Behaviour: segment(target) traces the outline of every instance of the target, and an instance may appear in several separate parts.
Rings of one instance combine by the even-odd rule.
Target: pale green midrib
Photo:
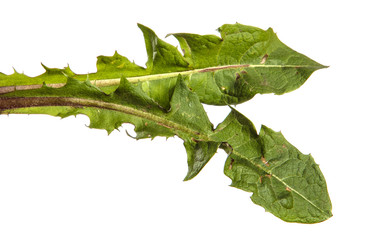
[[[178,123],[171,121],[159,116],[130,107],[118,104],[89,99],[81,98],[59,97],[19,97],[19,99],[30,99],[35,98],[42,99],[46,99],[47,104],[49,99],[59,99],[61,105],[52,105],[49,107],[60,107],[64,106],[83,107],[91,107],[116,111],[142,118],[155,122],[159,125],[165,127],[174,129],[192,135],[193,138],[202,141],[210,141],[209,137],[195,130],[189,128]],[[27,107],[21,107],[24,108],[41,107],[50,106],[48,105],[35,105]],[[2,99],[10,99],[13,97],[6,97]],[[6,110],[13,110],[11,108]],[[17,99],[16,97],[12,99]],[[3,111],[6,113],[8,111]],[[2,100],[0,97],[0,101]],[[1,110],[0,114],[2,114]]]
[[[239,68],[312,68],[316,69],[321,67],[316,66],[312,65],[258,65],[242,64],[237,65],[229,65],[213,67],[198,69],[191,70],[179,72],[175,72],[159,74],[148,75],[136,77],[127,77],[127,80],[133,83],[138,82],[158,80],[169,78],[177,77],[179,75],[185,76],[190,75],[197,73],[208,72],[213,72],[221,70]],[[103,86],[109,86],[119,84],[121,78],[117,78],[113,79],[108,79],[96,80],[90,81],[94,84],[100,87]]]
[[[283,184],[284,186],[289,188],[291,191],[295,193],[303,199],[309,203],[324,214],[328,216],[329,217],[331,217],[328,213],[319,207],[306,197],[303,195],[298,191],[289,185],[269,170],[259,165],[254,163],[253,161],[248,161],[256,167],[267,173],[272,177],[273,177]],[[238,152],[233,149],[232,152],[234,154],[241,158],[245,159],[249,159],[247,157]]]
[[[235,65],[224,65],[220,66],[197,69],[185,71],[158,74],[154,74],[142,76],[132,77],[127,77],[128,81],[133,83],[158,80],[177,77],[179,75],[185,76],[190,75],[197,73],[212,72],[228,69],[243,68],[241,69],[250,68],[307,68],[318,69],[323,68],[323,66],[313,65],[280,65],[250,64],[239,64]],[[42,87],[42,84],[37,84],[33,85],[29,85],[7,86],[0,86],[0,94],[11,92],[15,90],[37,89]],[[105,79],[91,80],[90,82],[98,87],[114,86],[119,85],[121,78],[115,78],[111,79]],[[48,86],[57,88],[65,85],[65,83],[53,83],[46,86]]]

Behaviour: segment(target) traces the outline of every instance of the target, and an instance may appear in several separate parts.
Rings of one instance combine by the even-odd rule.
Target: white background
[[[10,0],[0,2],[0,72],[9,74],[16,70],[35,77],[43,72],[40,62],[50,67],[64,67],[68,63],[76,73],[96,72],[95,62],[98,55],[111,55],[116,51],[143,66],[146,60],[143,36],[135,24],[139,22],[152,28],[161,37],[173,32],[187,32],[203,34],[217,34],[216,29],[223,24],[237,22],[266,29],[271,26],[285,44],[330,68],[315,72],[301,88],[284,96],[260,95],[236,108],[253,121],[258,129],[262,123],[277,131],[281,130],[287,139],[305,154],[311,153],[325,175],[333,205],[333,217],[323,223],[311,225],[285,223],[251,202],[248,193],[229,187],[230,181],[222,172],[226,156],[221,150],[196,178],[187,182],[182,181],[187,171],[185,150],[179,138],[134,141],[124,133],[126,126],[108,136],[104,130],[95,130],[85,127],[89,122],[85,116],[71,117],[63,120],[47,116],[0,116],[0,240],[23,239],[264,239],[343,239],[376,239],[376,201],[374,196],[376,189],[375,170],[377,166],[376,147],[376,54],[376,22],[374,1],[212,1],[110,1],[42,1]],[[229,110],[225,107],[207,107],[208,113],[215,124],[221,121]],[[170,36],[167,42],[179,44]]]

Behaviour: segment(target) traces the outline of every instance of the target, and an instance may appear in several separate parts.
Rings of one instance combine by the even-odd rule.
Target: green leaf
[[[229,154],[225,166],[225,174],[232,179],[232,186],[254,193],[251,200],[285,221],[310,223],[323,221],[331,216],[331,205],[328,195],[325,181],[318,167],[314,162],[311,156],[304,155],[286,141],[282,135],[263,126],[259,136],[252,123],[245,117],[233,109],[226,119],[214,130],[197,95],[190,91],[182,77],[179,77],[170,99],[171,108],[167,111],[146,94],[139,85],[130,83],[123,77],[118,88],[111,93],[105,93],[100,89],[87,81],[82,82],[69,77],[66,85],[60,88],[53,88],[45,85],[38,89],[24,90],[18,90],[0,95],[0,114],[18,113],[37,114],[47,114],[55,116],[66,117],[71,115],[84,114],[90,118],[90,128],[106,129],[109,134],[124,123],[132,123],[135,127],[136,139],[153,138],[157,136],[170,137],[176,135],[183,139],[188,158],[188,173],[184,180],[189,180],[196,176],[216,152],[220,145]]]
[[[325,180],[318,166],[314,161],[311,155],[305,155],[300,152],[285,139],[282,134],[274,131],[264,126],[262,126],[259,136],[252,123],[245,117],[233,109],[225,121],[218,126],[214,135],[210,138],[220,140],[228,144],[223,144],[222,148],[226,150],[229,155],[225,164],[224,172],[232,181],[232,186],[254,194],[251,197],[252,201],[283,220],[288,222],[315,223],[323,221],[331,217],[331,202],[328,194]]]
[[[123,77],[117,89],[111,93],[105,93],[100,89],[87,81],[82,82],[69,77],[66,85],[60,88],[53,88],[45,85],[38,89],[15,91],[0,95],[0,114],[7,114],[11,113],[44,114],[63,117],[80,114],[86,114],[90,119],[90,128],[105,129],[109,134],[124,123],[132,123],[135,127],[136,139],[153,138],[157,136],[170,137],[176,135],[183,139],[188,155],[189,172],[186,180],[193,178],[204,166],[214,154],[220,144],[212,142],[208,137],[213,131],[213,127],[197,96],[189,90],[181,77],[176,85],[170,101],[171,109],[167,111],[161,107],[141,89],[140,85],[132,84]]]
[[[44,83],[52,87],[62,87],[66,82],[66,75],[82,81],[90,80],[92,84],[97,86],[107,93],[111,93],[118,87],[121,77],[125,77],[131,82],[136,84],[140,82],[142,90],[157,103],[166,109],[170,108],[170,98],[173,93],[178,75],[184,76],[188,86],[198,95],[201,102],[209,104],[220,105],[237,104],[249,100],[256,94],[270,93],[281,94],[294,90],[302,85],[315,70],[325,67],[281,43],[272,29],[265,30],[239,24],[226,24],[219,28],[221,38],[214,35],[201,35],[184,33],[170,34],[177,38],[184,53],[183,57],[177,48],[160,39],[152,30],[142,25],[138,24],[143,33],[148,57],[147,68],[139,66],[117,53],[110,57],[99,55],[97,63],[97,72],[89,74],[74,74],[69,67],[62,69],[49,68],[43,65],[45,73],[36,77],[30,77],[16,72],[10,75],[0,74],[0,94],[16,90],[40,88]]]
[[[73,73],[69,67],[62,69],[49,68],[43,65],[46,71],[42,75],[32,78],[16,72],[11,75],[0,74],[0,114],[18,113],[33,114],[46,114],[63,117],[85,113],[90,119],[90,128],[105,129],[109,134],[126,122],[135,125],[136,139],[177,136],[182,139],[187,152],[188,170],[185,180],[190,180],[200,172],[220,147],[228,153],[224,171],[226,175],[232,179],[232,186],[253,193],[251,200],[285,221],[292,222],[313,223],[323,221],[331,217],[331,205],[324,177],[310,155],[304,155],[285,140],[281,133],[277,133],[263,126],[258,136],[252,122],[233,109],[226,119],[214,130],[201,103],[220,105],[240,103],[249,99],[258,93],[271,93],[282,94],[300,87],[314,71],[325,67],[285,46],[276,36],[272,29],[265,31],[258,28],[237,24],[226,24],[219,28],[221,38],[213,35],[200,35],[184,33],[170,34],[178,39],[184,53],[182,56],[177,48],[161,40],[151,29],[139,24],[144,36],[148,59],[146,68],[140,67],[117,53],[110,57],[102,56],[98,57],[97,72],[85,75]]]
[[[90,115],[91,121],[90,127],[106,129],[109,133],[121,125],[121,123],[128,122],[135,124],[136,128],[150,131],[151,136],[165,136],[169,137],[177,134],[193,137],[196,139],[200,139],[198,132],[211,130],[213,125],[209,122],[208,118],[201,120],[201,125],[192,124],[187,128],[186,123],[187,119],[178,116],[183,113],[178,105],[172,102],[175,107],[169,112],[159,106],[156,102],[143,92],[139,85],[132,84],[123,77],[120,85],[114,92],[107,94],[97,87],[93,85],[88,81],[82,82],[69,77],[66,85],[60,88],[53,88],[45,85],[38,89],[16,91],[0,95],[0,108],[3,113],[29,113],[30,110],[34,113],[49,114],[53,108],[52,115],[61,110],[58,115],[66,116],[80,114]],[[179,94],[184,93],[182,88],[186,86],[182,83],[176,85],[174,97],[171,99],[175,101],[180,101]],[[152,129],[159,126],[164,129],[163,133],[154,134]],[[185,100],[198,100],[194,98],[188,99],[185,94]],[[194,113],[184,113],[189,116]],[[139,138],[146,137],[144,135],[136,137]],[[201,112],[199,107],[196,111]],[[106,120],[106,121],[99,121],[99,119]],[[36,111],[34,107],[38,107]],[[208,116],[201,114],[200,116]]]
[[[207,142],[202,141],[195,143],[189,142],[185,142],[184,145],[185,146],[188,157],[188,172],[184,180],[186,181],[191,179],[195,177],[202,169],[208,162],[216,152],[220,145],[220,143],[219,142],[209,141]]]

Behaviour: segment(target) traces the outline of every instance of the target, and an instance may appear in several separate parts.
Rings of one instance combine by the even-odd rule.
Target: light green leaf
[[[52,87],[62,87],[66,82],[66,75],[82,81],[90,80],[92,84],[101,88],[104,92],[109,93],[115,90],[119,84],[122,76],[127,78],[130,82],[135,83],[141,82],[141,87],[145,93],[166,109],[170,108],[170,99],[179,74],[186,77],[187,86],[198,95],[201,102],[216,105],[237,104],[249,100],[256,94],[270,93],[281,94],[294,90],[302,85],[315,70],[325,67],[282,44],[271,28],[266,31],[254,27],[237,24],[226,24],[218,29],[222,38],[212,35],[201,35],[184,33],[170,34],[177,38],[185,55],[181,55],[177,48],[160,39],[151,29],[139,24],[144,36],[148,59],[146,68],[139,66],[117,53],[110,57],[102,56],[98,57],[96,73],[86,74],[74,74],[69,67],[62,69],[49,68],[44,65],[46,72],[39,76],[32,78],[16,72],[11,75],[0,74],[0,93],[9,92],[15,90],[39,88],[45,83]]]

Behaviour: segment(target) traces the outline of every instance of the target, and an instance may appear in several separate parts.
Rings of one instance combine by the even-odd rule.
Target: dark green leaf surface
[[[203,141],[202,141],[194,143],[190,142],[186,142],[184,143],[186,150],[188,158],[188,172],[184,180],[189,180],[195,177],[202,169],[208,162],[216,152],[219,147],[220,143],[219,142],[209,141],[205,142]]]
[[[170,34],[177,38],[184,53],[183,57],[178,49],[160,39],[151,29],[139,24],[144,36],[148,59],[146,64],[147,68],[139,66],[117,53],[110,57],[102,56],[98,57],[96,73],[82,75],[73,73],[69,67],[63,69],[45,68],[46,72],[39,76],[32,78],[16,72],[11,75],[0,74],[0,93],[8,92],[18,89],[39,88],[44,83],[53,87],[62,87],[66,81],[65,75],[82,81],[89,80],[104,91],[109,93],[115,90],[119,84],[122,76],[127,78],[132,83],[140,82],[143,91],[165,109],[169,109],[170,98],[173,92],[178,75],[186,76],[187,85],[198,95],[201,102],[209,104],[220,105],[237,104],[248,100],[258,93],[269,93],[282,94],[293,90],[301,86],[314,71],[324,66],[293,50],[281,43],[271,28],[265,31],[258,28],[239,24],[226,24],[219,28],[221,38],[214,35],[201,35],[184,33]]]
[[[318,166],[310,155],[305,155],[300,152],[285,139],[282,134],[263,126],[258,136],[253,124],[246,118],[235,110],[232,111],[224,122],[219,125],[212,139],[221,139],[228,144],[222,147],[229,153],[224,169],[224,173],[233,180],[231,186],[253,193],[251,197],[252,201],[278,217],[289,222],[312,223],[324,221],[332,216],[331,209],[332,208],[327,189],[325,180]]]

